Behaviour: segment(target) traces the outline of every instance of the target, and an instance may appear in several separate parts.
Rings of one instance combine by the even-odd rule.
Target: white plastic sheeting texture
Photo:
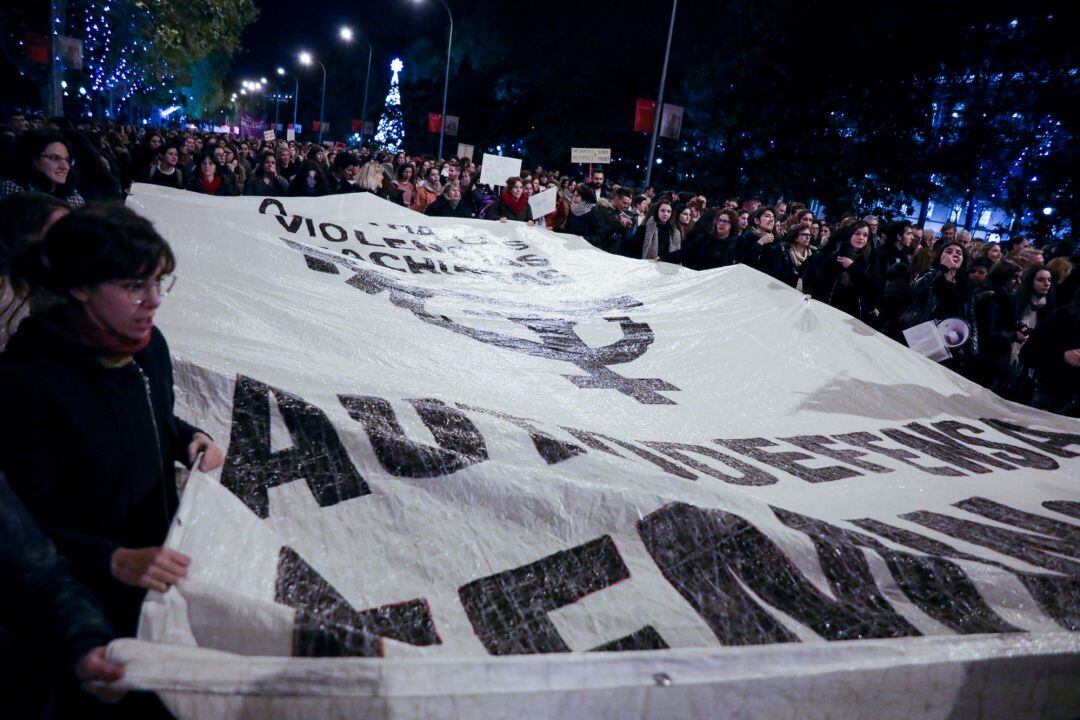
[[[138,185],[128,204],[154,221],[178,253],[180,282],[159,316],[177,364],[178,412],[229,446],[221,477],[190,479],[169,544],[193,557],[190,577],[166,595],[147,599],[138,642],[115,645],[135,684],[159,690],[180,717],[694,717],[961,717],[1070,716],[1080,712],[1079,423],[1007,403],[843,315],[742,266],[703,273],[604,255],[577,238],[515,224],[426,218],[365,195],[312,199],[214,198]]]

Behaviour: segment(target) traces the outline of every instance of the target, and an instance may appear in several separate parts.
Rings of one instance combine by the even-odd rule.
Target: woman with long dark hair
[[[1017,319],[1013,296],[1022,274],[1021,267],[1008,260],[1001,260],[991,268],[981,290],[976,297],[976,317],[980,340],[980,351],[976,363],[974,378],[983,385],[1000,393],[1012,375],[1012,344],[1026,342],[1027,336],[1021,330]]]
[[[869,324],[874,324],[878,321],[881,287],[878,272],[873,260],[869,237],[869,225],[858,220],[838,230],[829,249],[820,252],[812,258],[804,272],[804,291],[816,299],[829,304]]]
[[[73,208],[82,207],[86,201],[76,188],[78,176],[75,170],[76,162],[72,146],[61,132],[48,128],[43,128],[24,132],[15,143],[9,163],[9,176],[0,180],[0,198],[23,192],[41,192],[59,198]]]
[[[658,201],[650,208],[646,222],[638,229],[635,241],[639,239],[642,250],[641,259],[651,259],[655,260],[664,259],[671,253],[677,251],[681,248],[682,238],[673,218],[674,211],[672,202],[666,198]]]
[[[319,197],[332,194],[330,184],[322,165],[312,160],[303,160],[296,169],[289,187],[289,195],[296,197]]]
[[[244,187],[244,195],[251,196],[284,196],[288,194],[289,188],[288,182],[277,173],[277,159],[273,153],[265,151],[260,158],[258,164]]]
[[[237,194],[237,190],[231,178],[231,173],[227,174],[222,163],[213,151],[204,151],[195,167],[194,173],[185,183],[186,190],[203,194],[218,196],[233,196]]]
[[[967,341],[960,347],[950,348],[952,355],[943,365],[968,376],[974,372],[974,358],[979,355],[980,346],[974,294],[967,281],[967,274],[963,272],[966,256],[963,246],[956,242],[941,244],[935,255],[931,268],[912,283],[910,306],[900,315],[899,328],[903,330],[930,320],[942,320],[950,318],[959,318],[967,324],[970,332]]]

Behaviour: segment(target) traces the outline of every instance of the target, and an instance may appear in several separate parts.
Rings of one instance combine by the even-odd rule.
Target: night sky
[[[557,117],[617,115],[628,131],[632,125],[635,97],[656,97],[671,6],[670,2],[601,2],[589,7],[542,7],[477,0],[448,0],[454,15],[454,62],[450,80],[448,114],[461,116],[462,141],[483,145],[507,140],[501,137],[484,137],[485,115],[513,105],[522,125],[534,117],[551,117],[551,103],[559,102]],[[363,39],[374,38],[374,54],[367,120],[377,121],[389,81],[388,64],[395,55],[403,57],[402,95],[410,147],[420,144],[416,151],[430,151],[424,125],[427,113],[440,111],[447,31],[447,13],[438,0],[369,0],[360,4],[337,0],[320,2],[297,23],[299,3],[280,0],[259,0],[260,16],[244,33],[241,49],[234,60],[229,90],[235,91],[242,79],[274,78],[274,68],[291,60],[301,48],[312,51],[325,62],[328,72],[326,119],[336,125],[332,133],[337,136],[350,119],[359,117],[367,48],[361,40],[348,47],[336,39],[337,28],[346,23]],[[711,42],[720,17],[712,3],[685,1],[680,5],[668,86],[673,88],[689,65],[692,45]],[[579,89],[569,98],[551,99],[545,114],[513,104],[516,92],[544,99],[545,93],[519,87],[522,76],[542,83],[571,82]],[[318,116],[321,70],[299,68],[292,62],[301,83],[300,121],[306,125]],[[574,142],[581,145],[604,143],[604,138],[576,137]],[[503,63],[506,72],[492,71],[491,63]],[[291,92],[291,78],[278,87]],[[291,107],[282,107],[282,119],[291,114]],[[500,75],[508,79],[499,86]]]

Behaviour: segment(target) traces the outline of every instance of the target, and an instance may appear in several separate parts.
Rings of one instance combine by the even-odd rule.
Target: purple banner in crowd
[[[261,139],[265,130],[268,129],[267,119],[265,115],[258,116],[254,116],[241,112],[240,115],[240,135],[244,137],[253,137]]]

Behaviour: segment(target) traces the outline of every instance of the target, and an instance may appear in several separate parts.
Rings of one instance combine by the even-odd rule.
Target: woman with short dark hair
[[[93,590],[119,634],[134,635],[141,603],[147,590],[163,592],[187,575],[188,557],[162,546],[179,501],[173,463],[191,464],[201,454],[200,470],[209,471],[221,465],[223,454],[206,434],[175,416],[172,366],[168,346],[153,320],[164,296],[170,291],[176,262],[170,247],[148,221],[123,207],[101,206],[74,212],[56,222],[41,242],[28,247],[14,262],[12,275],[38,292],[52,294],[57,302],[42,314],[33,314],[20,325],[0,360],[0,455],[10,484],[71,564],[74,575]]]
[[[23,192],[41,192],[59,198],[73,208],[84,206],[86,201],[76,188],[78,176],[75,169],[76,163],[71,145],[61,132],[50,128],[43,128],[28,131],[22,134],[13,147],[9,165],[9,176],[0,180],[0,198]]]

